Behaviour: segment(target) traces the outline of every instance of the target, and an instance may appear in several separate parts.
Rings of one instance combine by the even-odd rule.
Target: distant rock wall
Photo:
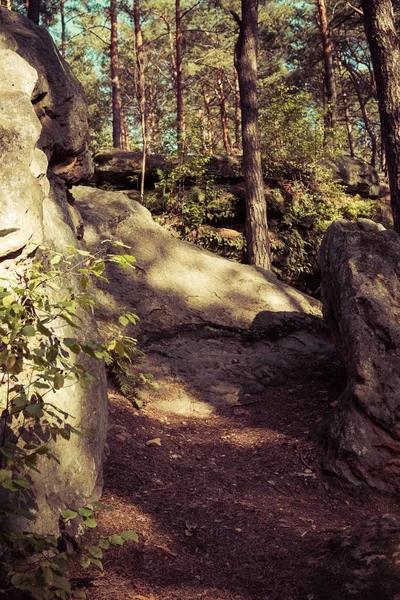
[[[87,147],[88,129],[84,96],[80,85],[58,53],[48,33],[22,16],[0,7],[0,208],[2,222],[0,232],[0,275],[5,278],[12,273],[28,268],[37,243],[61,252],[66,244],[78,245],[65,187],[87,176],[91,169]],[[33,476],[35,488],[35,499],[31,506],[37,517],[32,527],[39,532],[57,533],[60,512],[67,507],[72,508],[84,505],[88,500],[98,498],[102,487],[102,457],[106,434],[107,412],[106,384],[104,366],[100,361],[89,361],[87,365],[95,380],[93,385],[84,390],[78,386],[57,392],[51,400],[75,418],[72,425],[86,433],[81,439],[75,436],[69,441],[62,440],[56,443],[55,452],[60,460],[60,465],[53,461],[43,460],[40,466],[41,473]],[[96,329],[92,320],[88,319],[83,326],[85,335],[96,336]]]

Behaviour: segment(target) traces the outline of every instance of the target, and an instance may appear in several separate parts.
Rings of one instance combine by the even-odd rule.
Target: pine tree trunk
[[[349,148],[350,156],[355,157],[354,146],[351,118],[350,114],[350,110],[348,98],[345,86],[345,81],[342,62],[339,55],[338,67],[339,65],[339,72],[341,87],[342,97],[345,119],[346,130],[348,139]]]
[[[183,35],[181,21],[181,13],[180,0],[176,0],[175,7],[176,40],[176,92],[177,114],[177,139],[178,153],[183,154],[185,142],[184,108],[183,97],[183,64],[182,49]]]
[[[384,141],[386,156],[386,163],[389,175],[392,211],[395,231],[400,234],[400,147],[399,143],[400,137],[400,42],[396,30],[393,7],[391,0],[362,0],[361,2],[364,13],[364,25],[370,49],[375,76],[381,121],[382,135]]]
[[[250,264],[270,270],[271,266],[270,248],[269,244],[266,207],[259,140],[258,121],[257,76],[258,11],[258,0],[242,0],[242,19],[240,20],[235,13],[232,13],[240,26],[240,32],[235,48],[235,66],[237,70],[239,81],[242,117],[243,168],[245,178],[248,256]]]
[[[134,20],[135,36],[137,63],[138,75],[138,98],[141,121],[142,139],[143,148],[142,151],[142,164],[141,183],[140,194],[141,200],[143,200],[144,194],[144,189],[147,151],[147,132],[146,97],[145,80],[144,63],[143,40],[142,30],[140,20],[140,11],[139,0],[134,0]]]
[[[325,123],[325,138],[327,142],[332,136],[336,118],[337,106],[336,84],[334,71],[333,48],[328,22],[325,0],[316,0],[318,9],[319,17],[318,23],[320,31],[323,49],[323,54],[325,75],[324,79],[325,83],[326,100]]]
[[[146,89],[147,89],[148,103],[149,110],[148,111],[148,115],[147,150],[149,155],[154,152],[158,145],[158,141],[159,133],[157,116],[155,110],[155,103],[153,87],[151,80],[148,79]]]
[[[127,124],[127,120],[125,115],[122,111],[121,116],[121,149],[124,151],[129,152],[130,148],[129,139],[129,134]]]
[[[61,30],[61,54],[63,58],[65,58],[66,52],[66,35],[65,14],[65,0],[60,0],[60,8]]]
[[[212,118],[210,105],[210,101],[209,97],[207,93],[206,86],[205,82],[203,80],[202,84],[202,88],[204,104],[204,109],[207,116],[207,129],[208,151],[209,154],[213,154],[214,148],[214,137],[212,125]]]
[[[28,18],[36,24],[39,24],[40,14],[41,4],[41,0],[29,0],[27,14]]]
[[[111,65],[111,76],[112,98],[112,115],[113,137],[113,148],[121,148],[121,100],[120,91],[119,70],[118,47],[118,33],[117,10],[117,0],[110,0],[111,39],[110,53]]]
[[[231,143],[229,135],[228,116],[226,106],[226,101],[224,88],[222,74],[220,68],[217,71],[217,86],[218,84],[217,92],[220,108],[220,116],[223,138],[224,148],[226,153],[229,154],[231,153]]]
[[[240,150],[241,145],[240,126],[241,122],[240,107],[240,95],[239,82],[237,72],[235,69],[235,149]]]
[[[354,89],[356,93],[364,123],[365,129],[369,137],[371,145],[371,156],[370,163],[374,168],[376,164],[376,160],[378,149],[377,142],[377,138],[373,129],[371,125],[367,109],[365,100],[364,100],[359,82],[353,66],[346,62],[343,63],[343,64],[349,73]]]

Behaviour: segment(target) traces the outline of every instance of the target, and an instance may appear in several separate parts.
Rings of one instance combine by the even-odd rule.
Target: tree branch
[[[229,10],[229,12],[232,16],[235,21],[240,28],[242,25],[242,21],[239,16],[235,11],[231,10]]]

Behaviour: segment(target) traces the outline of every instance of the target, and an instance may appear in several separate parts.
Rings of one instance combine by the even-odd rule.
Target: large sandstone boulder
[[[357,158],[349,156],[341,156],[332,161],[327,161],[323,164],[332,172],[332,177],[337,180],[345,186],[347,192],[351,195],[359,195],[365,198],[378,198],[380,193],[380,182],[378,173],[372,166]]]
[[[50,35],[46,30],[37,26],[20,14],[0,7],[0,48],[7,49],[16,53],[27,61],[35,69],[37,76],[34,88],[30,92],[31,100],[42,127],[39,141],[37,147],[45,153],[54,171],[67,182],[76,183],[89,175],[92,169],[88,148],[89,134],[86,102],[82,86],[74,76],[68,64],[60,56]],[[0,88],[7,83],[3,79],[0,83]]]
[[[327,452],[325,466],[328,471],[356,484],[363,482],[376,489],[391,492],[400,492],[400,283],[400,237],[394,232],[361,218],[357,224],[339,220],[329,227],[323,240],[320,255],[322,278],[322,292],[324,317],[347,369],[347,385],[339,398],[337,407],[326,429]]]
[[[98,151],[94,157],[95,172],[92,181],[98,186],[106,184],[122,189],[140,188],[140,184],[142,165],[142,152],[138,150],[128,152],[112,148],[105,148]],[[211,156],[206,168],[209,174],[218,183],[228,184],[244,180],[240,158],[223,155]],[[145,189],[152,189],[156,183],[160,181],[160,175],[159,170],[167,171],[171,164],[178,164],[177,160],[170,157],[155,154],[151,154],[146,157]],[[196,183],[194,178],[186,182],[189,186]]]
[[[153,220],[148,210],[121,192],[107,192],[91,188],[71,188],[85,223],[85,238],[89,249],[95,250],[105,240],[116,239],[128,245],[137,260],[137,269],[127,271],[111,264],[107,272],[111,285],[101,286],[96,293],[98,306],[96,317],[102,330],[108,331],[110,318],[118,303],[138,315],[141,320],[129,332],[138,342],[146,356],[136,357],[131,368],[135,374],[151,374],[159,386],[157,390],[131,389],[132,393],[157,405],[164,411],[182,415],[204,417],[224,407],[248,402],[254,394],[269,398],[271,387],[284,385],[295,380],[308,364],[311,354],[318,365],[332,358],[332,346],[321,335],[320,303],[283,284],[273,275],[261,269],[231,261],[174,237]]]
[[[64,181],[48,169],[48,159],[57,165],[61,159],[68,161],[73,157],[85,156],[87,123],[82,121],[82,127],[75,123],[72,114],[70,108],[74,106],[79,110],[79,100],[66,100],[67,89],[71,95],[80,90],[78,83],[58,54],[47,32],[21,16],[0,8],[0,184],[0,206],[2,217],[0,237],[0,276],[6,279],[29,268],[30,262],[34,259],[36,244],[41,243],[52,250],[63,251],[66,244],[77,245],[77,239],[70,219]],[[60,390],[52,396],[52,402],[73,417],[72,425],[85,433],[82,437],[73,436],[70,441],[60,439],[53,450],[61,464],[45,459],[40,463],[40,474],[31,473],[34,492],[27,505],[37,519],[32,523],[22,523],[23,529],[34,528],[36,532],[58,533],[60,512],[66,508],[79,507],[100,496],[102,485],[102,458],[105,441],[107,416],[107,402],[104,366],[98,361],[87,361],[87,367],[94,377],[94,384],[84,390],[78,386]],[[96,329],[91,318],[83,320],[83,335],[89,340],[96,339]],[[46,114],[36,113],[41,93],[37,90],[47,90],[42,100],[48,99]],[[64,328],[59,335],[75,337],[75,331]],[[57,115],[49,116],[53,101]],[[59,90],[62,84],[65,92],[64,102]],[[79,175],[76,169],[73,180]],[[0,397],[0,405],[5,400]]]
[[[137,268],[129,272],[117,270],[112,272],[112,286],[99,295],[101,318],[106,321],[116,302],[126,305],[140,316],[138,330],[142,336],[158,336],[167,332],[172,336],[186,327],[204,328],[210,325],[221,329],[246,330],[254,327],[260,330],[289,323],[293,324],[311,322],[320,315],[320,303],[313,299],[282,283],[271,273],[255,267],[234,262],[202,249],[191,243],[179,240],[155,222],[147,209],[121,192],[108,192],[93,188],[80,186],[71,189],[85,223],[85,239],[90,248],[95,248],[105,239],[118,239],[131,247],[131,251],[137,260]]]
[[[142,152],[138,151],[134,151],[128,152],[113,148],[104,148],[94,155],[94,164],[95,170],[92,181],[98,186],[106,184],[111,185],[119,189],[128,189],[133,188],[140,189],[140,181],[142,169]],[[165,157],[158,155],[149,155],[146,160],[145,183],[146,188],[152,187],[160,178],[156,170],[165,168]]]

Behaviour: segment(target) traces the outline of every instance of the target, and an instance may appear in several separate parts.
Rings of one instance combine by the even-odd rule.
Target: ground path
[[[394,510],[390,499],[368,497],[364,492],[352,492],[327,480],[320,471],[321,449],[317,440],[318,428],[332,407],[344,382],[343,369],[324,337],[301,331],[276,340],[244,339],[234,334],[216,336],[214,331],[184,332],[172,338],[148,341],[147,354],[137,368],[154,374],[160,385],[159,390],[145,393],[145,405],[139,410],[114,390],[110,394],[109,456],[105,466],[105,488],[103,502],[114,509],[99,518],[100,534],[132,528],[140,533],[140,542],[113,549],[105,557],[105,574],[90,573],[83,586],[90,600],[325,600],[342,596],[332,596],[329,582],[316,582],[319,565],[327,555],[326,542],[339,532],[362,523],[371,516]]]

